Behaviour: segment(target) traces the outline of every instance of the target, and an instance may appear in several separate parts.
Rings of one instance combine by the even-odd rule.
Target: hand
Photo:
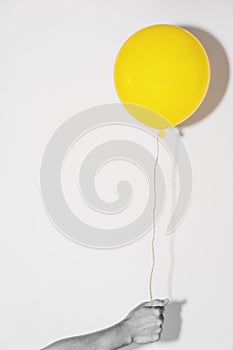
[[[129,336],[132,340],[132,342],[138,344],[142,344],[154,342],[159,340],[161,335],[162,329],[163,320],[164,320],[163,314],[165,305],[168,305],[169,299],[161,300],[156,299],[151,302],[146,302],[141,304],[131,311],[128,315],[124,321],[124,324],[127,329]]]
[[[124,320],[108,328],[92,333],[59,340],[47,346],[44,350],[67,350],[78,349],[89,350],[93,349],[110,350],[118,349],[124,346],[130,345],[132,343],[142,344],[154,342],[159,340],[162,329],[164,307],[168,303],[168,299],[162,300],[157,300],[157,299],[152,302],[143,303],[132,310]]]

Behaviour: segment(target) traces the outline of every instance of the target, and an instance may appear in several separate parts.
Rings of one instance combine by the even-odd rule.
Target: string
[[[176,202],[178,187],[177,189],[176,176],[176,164],[178,163],[179,159],[179,137],[182,137],[183,135],[182,129],[178,127],[178,133],[176,136],[175,143],[174,156],[175,158],[173,163],[172,172],[172,202],[174,206]],[[170,236],[170,269],[168,277],[168,286],[169,298],[172,302],[173,298],[173,282],[175,270],[175,240],[176,236],[175,235],[175,230]]]
[[[152,264],[150,276],[149,285],[149,291],[151,304],[152,306],[153,296],[153,290],[152,286],[153,282],[153,278],[155,267],[156,262],[155,261],[155,243],[156,229],[155,225],[156,217],[157,194],[156,188],[157,176],[157,168],[159,157],[159,138],[157,135],[157,152],[155,161],[154,165],[153,184],[154,198],[153,209],[152,228],[152,240],[151,244],[152,256]]]

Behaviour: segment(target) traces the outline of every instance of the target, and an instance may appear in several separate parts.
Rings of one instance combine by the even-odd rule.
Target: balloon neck
[[[164,130],[160,130],[158,133],[158,137],[160,138],[164,138],[166,135],[166,134]]]

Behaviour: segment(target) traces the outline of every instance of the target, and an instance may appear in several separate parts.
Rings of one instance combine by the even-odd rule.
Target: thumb
[[[151,303],[151,301],[145,303],[144,306],[147,307],[162,307],[166,306],[169,302],[169,299],[154,299]]]

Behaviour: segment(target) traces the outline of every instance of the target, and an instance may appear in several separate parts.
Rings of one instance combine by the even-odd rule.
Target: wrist
[[[124,320],[120,322],[111,327],[99,332],[97,332],[95,340],[95,349],[99,350],[111,350],[120,349],[120,348],[131,344],[132,342],[132,338],[130,335],[127,325]]]

